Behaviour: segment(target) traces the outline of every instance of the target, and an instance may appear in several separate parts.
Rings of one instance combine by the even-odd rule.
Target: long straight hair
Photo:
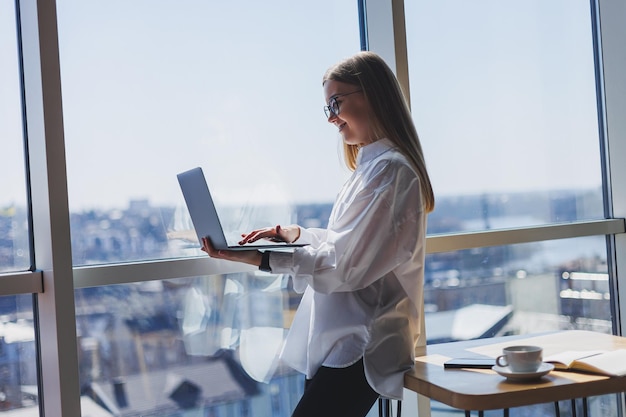
[[[408,105],[397,79],[389,67],[380,56],[372,52],[365,51],[356,54],[336,64],[327,70],[323,78],[323,83],[329,80],[350,84],[361,89],[369,105],[373,139],[388,138],[410,162],[419,175],[425,210],[430,213],[435,208],[435,199],[427,169],[420,141],[410,113]],[[358,151],[361,146],[344,144],[344,159],[347,166],[350,170],[355,170]]]

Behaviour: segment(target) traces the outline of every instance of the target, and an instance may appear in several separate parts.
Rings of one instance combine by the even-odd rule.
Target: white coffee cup
[[[542,363],[542,348],[538,346],[522,345],[517,346],[511,346],[503,348],[503,354],[496,358],[496,364],[501,367],[507,367],[514,372],[534,372],[538,370]]]

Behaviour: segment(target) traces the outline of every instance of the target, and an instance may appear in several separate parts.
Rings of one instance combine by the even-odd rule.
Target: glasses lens
[[[326,115],[327,118],[331,117],[331,115],[337,116],[339,113],[339,105],[337,100],[336,97],[332,97],[334,98],[331,98],[327,106],[324,106],[324,111]]]
[[[332,98],[329,103],[329,109],[334,115],[338,115],[339,113],[339,106],[338,102],[336,98]]]

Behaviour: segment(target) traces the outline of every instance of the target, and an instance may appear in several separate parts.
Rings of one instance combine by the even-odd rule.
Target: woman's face
[[[344,142],[350,145],[365,145],[372,142],[372,137],[370,134],[369,111],[369,105],[363,93],[356,86],[341,82],[331,80],[327,80],[324,84],[324,93],[328,108],[338,110],[337,115],[335,112],[327,110],[329,115],[328,122],[333,124],[337,127],[343,138]]]

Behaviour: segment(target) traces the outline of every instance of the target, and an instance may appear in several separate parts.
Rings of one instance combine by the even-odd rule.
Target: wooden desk
[[[497,357],[505,346],[527,344],[543,346],[545,356],[568,350],[594,350],[598,349],[613,350],[626,347],[626,338],[587,331],[562,331],[543,335],[522,337],[516,336],[448,343],[427,346],[425,355],[417,357],[415,369],[405,375],[405,387],[429,398],[461,410],[476,410],[505,409],[520,406],[560,401],[626,391],[626,377],[614,377],[559,371],[553,371],[540,379],[529,382],[511,382],[502,376],[491,370],[477,369],[444,369],[443,362],[454,357]]]

